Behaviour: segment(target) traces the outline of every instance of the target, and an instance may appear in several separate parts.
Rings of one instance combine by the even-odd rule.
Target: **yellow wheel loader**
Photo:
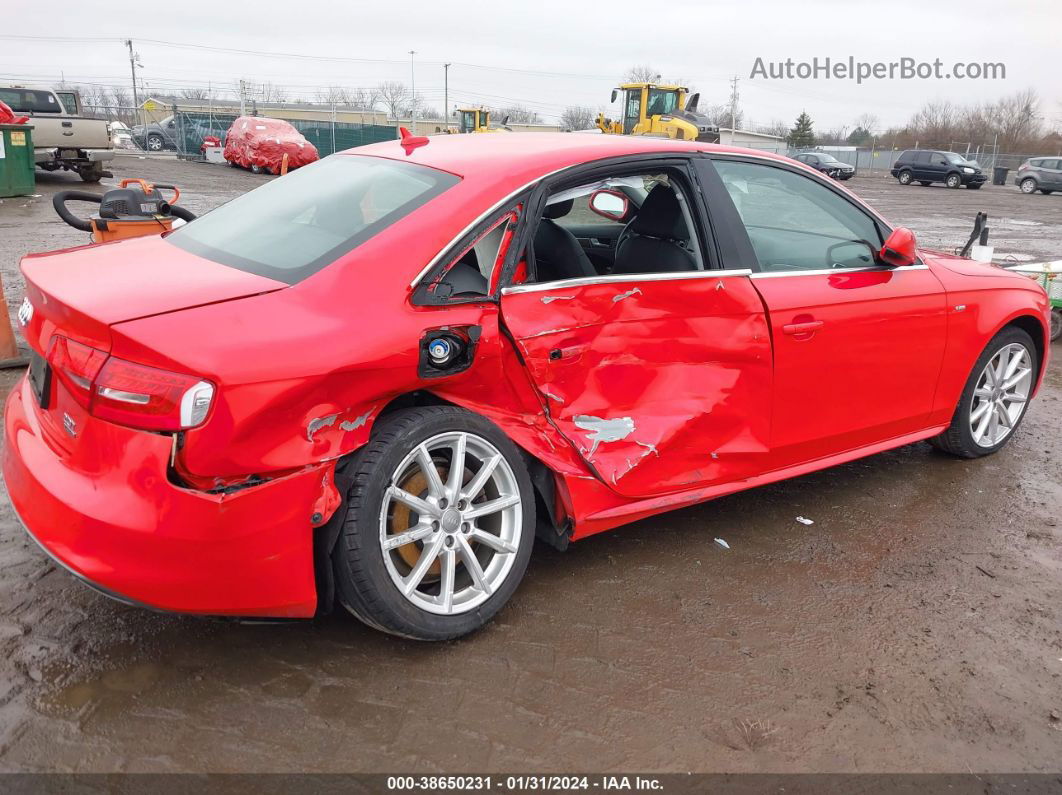
[[[448,128],[448,132],[467,133],[490,133],[511,131],[508,127],[509,116],[504,118],[501,127],[490,127],[490,111],[482,108],[458,108],[453,115],[459,120],[456,132]]]
[[[690,95],[687,88],[681,86],[649,83],[629,83],[612,90],[611,100],[613,104],[622,91],[623,113],[621,119],[614,121],[599,113],[596,123],[603,133],[654,136],[717,143],[720,139],[718,126],[710,123],[706,116],[697,112],[699,93]]]

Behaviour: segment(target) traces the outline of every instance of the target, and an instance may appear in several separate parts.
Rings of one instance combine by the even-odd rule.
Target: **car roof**
[[[617,135],[576,135],[569,133],[519,133],[498,132],[492,133],[444,134],[429,136],[428,143],[406,151],[399,140],[376,143],[347,150],[340,154],[376,156],[416,163],[446,171],[467,178],[496,180],[501,177],[519,187],[546,174],[599,159],[644,154],[665,153],[721,152],[747,154],[783,161],[787,158],[761,151],[720,145],[641,136]]]

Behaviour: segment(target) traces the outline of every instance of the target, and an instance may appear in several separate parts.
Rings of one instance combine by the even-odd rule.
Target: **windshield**
[[[827,154],[818,154],[820,161],[829,163],[832,162],[840,162],[836,158],[831,155]]]
[[[0,92],[0,99],[14,111],[18,113],[53,113],[60,114],[65,111],[52,92],[18,88],[2,88]]]
[[[295,285],[456,184],[460,178],[428,167],[380,158],[339,154],[291,172],[237,198],[168,235],[166,240],[179,248],[225,265]]]
[[[957,164],[967,164],[968,162],[964,157],[956,153],[951,152],[947,152],[943,154],[947,160],[952,163]]]

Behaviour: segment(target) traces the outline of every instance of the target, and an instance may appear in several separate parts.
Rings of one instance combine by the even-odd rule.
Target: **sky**
[[[369,87],[387,79],[411,83],[411,55],[416,91],[439,110],[443,105],[443,63],[449,62],[449,104],[526,105],[552,123],[569,104],[618,113],[608,96],[630,66],[645,64],[700,91],[702,105],[726,104],[735,75],[745,120],[761,126],[779,120],[789,123],[806,110],[820,130],[851,127],[860,114],[874,113],[883,128],[904,123],[925,102],[944,99],[971,104],[1029,88],[1037,90],[1048,126],[1062,129],[1062,74],[1055,55],[1062,25],[1061,0],[933,0],[895,0],[870,4],[839,0],[718,0],[714,2],[555,1],[486,3],[454,0],[327,3],[317,0],[154,4],[53,0],[47,3],[6,2],[0,29],[0,81],[26,84],[79,83],[130,84],[128,53],[122,40],[131,38],[143,64],[141,76],[152,94],[171,93],[181,86],[210,87],[219,98],[234,99],[237,80],[268,81],[311,99],[317,87]],[[751,75],[758,58],[765,62],[825,60],[877,62],[941,60],[947,73],[955,62],[1003,63],[1006,79],[874,79],[863,82],[835,79],[767,79]]]

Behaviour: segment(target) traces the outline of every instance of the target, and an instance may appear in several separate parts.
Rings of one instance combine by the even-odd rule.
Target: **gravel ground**
[[[427,647],[380,635],[343,615],[301,624],[243,625],[152,613],[122,606],[86,589],[52,564],[24,535],[5,500],[0,507],[0,771],[425,771],[484,770],[809,771],[1058,771],[1061,757],[1062,695],[1062,379],[1056,364],[1012,445],[980,462],[949,459],[920,444],[644,521],[575,545],[564,554],[540,547],[512,604],[486,630],[461,642]],[[996,250],[1018,260],[1062,257],[1062,196],[1023,196],[1012,186],[971,191],[901,186],[873,174],[847,183],[893,221],[914,227],[922,243],[950,250],[962,244],[978,209],[989,211]],[[37,199],[6,199],[0,206],[0,265],[9,306],[22,300],[16,261],[23,253],[83,243],[86,236],[58,222],[48,202],[54,190],[81,186],[74,177],[42,175]],[[191,210],[204,211],[268,179],[221,167],[120,156],[114,174],[178,183]],[[21,372],[0,372],[0,392],[6,393]]]

